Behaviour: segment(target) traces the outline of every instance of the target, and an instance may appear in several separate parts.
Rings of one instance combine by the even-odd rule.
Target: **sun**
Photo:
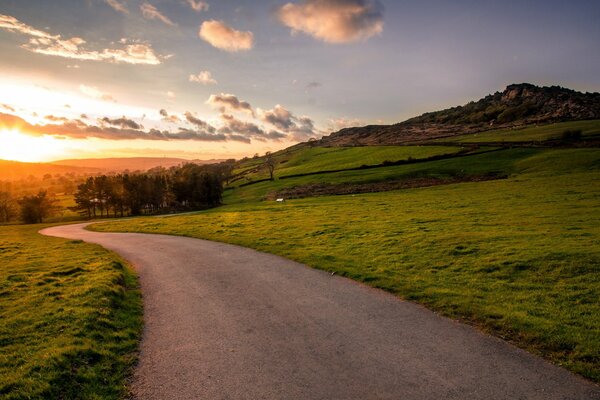
[[[66,155],[66,150],[64,140],[60,140],[50,136],[45,135],[41,136],[30,136],[13,129],[11,130],[0,130],[0,159],[28,162],[41,162],[54,160],[62,157]]]

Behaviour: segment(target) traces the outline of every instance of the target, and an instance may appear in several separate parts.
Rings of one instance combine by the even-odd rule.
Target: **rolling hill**
[[[557,86],[541,87],[524,83],[510,85],[502,92],[496,92],[477,101],[473,101],[465,105],[429,113],[392,125],[372,125],[361,127],[346,128],[328,135],[319,141],[319,145],[336,146],[373,145],[386,145],[403,144],[438,138],[446,138],[464,134],[470,134],[494,129],[519,127],[568,121],[589,120],[600,119],[600,93],[583,93]]]
[[[167,168],[180,165],[184,163],[207,164],[217,163],[224,160],[190,160],[178,158],[158,157],[133,157],[129,158],[107,158],[85,159],[70,159],[54,161],[50,164],[56,165],[91,168],[107,171],[119,172],[127,170],[132,171],[145,171],[157,167],[162,167]]]

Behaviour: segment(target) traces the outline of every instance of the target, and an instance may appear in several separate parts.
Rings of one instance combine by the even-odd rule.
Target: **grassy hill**
[[[191,215],[162,218],[146,218],[96,225],[94,229],[183,235],[233,243],[274,253],[387,290],[401,297],[418,302],[445,315],[468,322],[600,383],[600,255],[600,149],[596,141],[600,120],[551,124],[460,136],[425,145],[387,146],[323,147],[318,143],[301,144],[272,155],[276,165],[274,181],[268,180],[263,157],[239,162],[224,197],[225,207]],[[565,131],[580,131],[576,138],[563,136]],[[271,201],[279,196],[288,199],[282,203]]]
[[[127,158],[110,158],[88,159],[70,159],[54,161],[51,164],[55,165],[70,166],[82,168],[91,168],[101,170],[104,172],[121,172],[126,170],[135,171],[145,171],[157,167],[169,168],[173,166],[178,166],[185,163],[208,164],[219,162],[223,160],[190,160],[178,158],[164,157],[129,157]]]
[[[430,112],[394,125],[374,125],[362,127],[346,128],[321,139],[320,144],[334,146],[363,145],[390,145],[442,138],[447,138],[463,134],[483,132],[491,129],[520,127],[561,122],[600,119],[600,93],[583,93],[555,86],[541,87],[525,84],[510,85],[502,92],[496,92],[477,101],[473,101],[465,105],[434,112]]]
[[[55,165],[47,163],[35,163],[23,162],[4,160],[0,160],[0,180],[11,181],[27,178],[30,176],[38,177],[42,177],[47,174],[53,175],[58,174],[64,175],[66,174],[81,175],[99,173],[101,170],[94,168],[73,166]]]

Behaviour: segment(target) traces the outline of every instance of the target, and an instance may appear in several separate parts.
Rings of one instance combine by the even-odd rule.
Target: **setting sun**
[[[0,147],[0,159],[28,162],[42,162],[64,157],[66,152],[64,141],[50,136],[45,135],[37,137],[30,136],[22,133],[16,130],[2,130],[0,133],[2,140],[2,144]]]

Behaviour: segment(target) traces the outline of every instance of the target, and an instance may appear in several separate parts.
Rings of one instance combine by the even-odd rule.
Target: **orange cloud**
[[[345,43],[364,40],[381,33],[384,25],[382,7],[377,0],[305,0],[298,3],[287,3],[278,9],[277,16],[281,23],[292,29],[292,33],[301,32],[329,43]]]
[[[232,28],[221,21],[211,20],[202,23],[199,32],[199,36],[214,47],[226,51],[231,52],[246,51],[252,49],[254,44],[254,37],[252,32],[248,31],[239,31]]]

